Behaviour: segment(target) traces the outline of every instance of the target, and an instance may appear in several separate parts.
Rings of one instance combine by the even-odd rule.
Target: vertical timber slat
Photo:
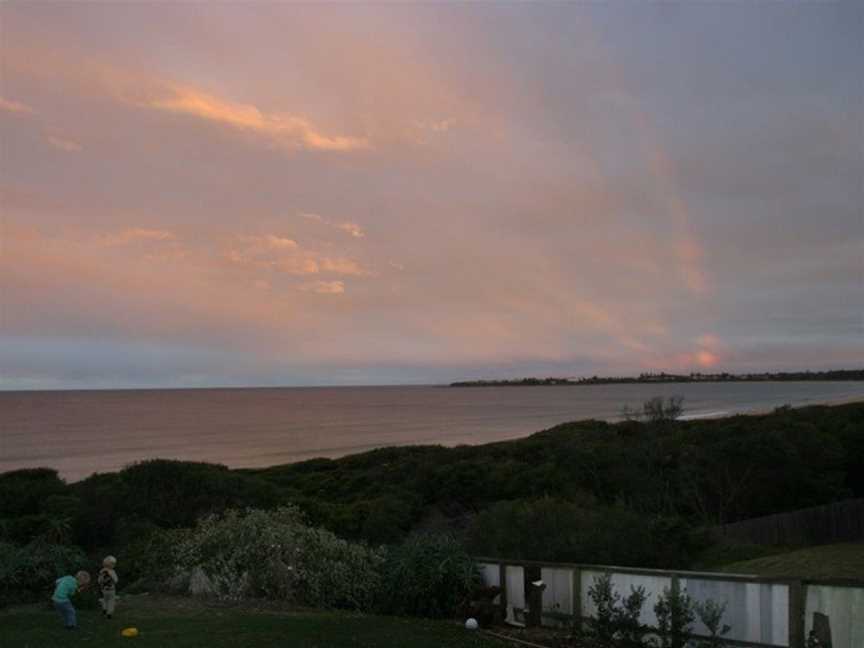
[[[507,590],[506,571],[506,564],[500,562],[499,567],[499,581],[501,589],[500,596],[500,603],[502,618],[503,619],[507,617],[508,594]]]
[[[805,619],[806,597],[806,586],[800,581],[789,582],[788,605],[788,612],[789,616],[788,623],[788,644],[790,648],[805,648]]]
[[[541,568],[536,565],[525,565],[523,570],[525,599],[527,610],[525,617],[525,621],[526,627],[540,627],[542,620],[542,590],[532,585],[533,582],[541,579],[542,575]]]
[[[581,587],[582,589],[582,570],[578,568],[574,568],[571,573],[571,578],[573,586],[572,590],[573,592],[572,600],[574,620],[577,632],[581,632],[583,628]]]

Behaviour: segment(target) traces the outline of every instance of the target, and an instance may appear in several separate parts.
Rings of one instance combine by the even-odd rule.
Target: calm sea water
[[[651,396],[680,394],[685,397],[685,417],[696,417],[768,409],[785,404],[797,405],[864,398],[864,382],[782,382],[655,385],[455,388],[439,387],[388,387],[0,392],[0,472],[25,467],[46,466],[56,468],[68,480],[78,480],[92,473],[116,470],[133,461],[157,457],[222,463],[232,467],[260,467],[323,456],[334,457],[384,446],[412,444],[475,444],[520,437],[565,421],[589,418],[615,420],[625,404],[635,408]]]

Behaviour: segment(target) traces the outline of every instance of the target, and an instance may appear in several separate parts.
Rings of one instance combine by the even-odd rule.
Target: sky
[[[775,371],[864,366],[864,3],[479,3],[371,4],[187,3],[5,3],[0,10],[0,389],[390,384],[437,383],[463,379],[636,374],[645,371]]]

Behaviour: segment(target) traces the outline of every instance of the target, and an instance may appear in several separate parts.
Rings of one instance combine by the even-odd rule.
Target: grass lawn
[[[113,619],[105,620],[97,610],[79,610],[79,630],[70,632],[63,629],[59,614],[43,606],[24,606],[0,611],[0,644],[5,648],[45,648],[83,646],[138,648],[241,648],[245,647],[362,648],[442,648],[501,648],[503,644],[469,631],[454,623],[334,612],[308,611],[280,612],[237,607],[213,607],[191,599],[144,596],[124,596]],[[134,638],[123,638],[119,631],[130,626],[138,628],[140,635]]]
[[[724,566],[719,571],[754,574],[772,577],[783,577],[807,579],[847,578],[864,580],[864,544],[845,543],[812,547],[750,560],[732,563]]]

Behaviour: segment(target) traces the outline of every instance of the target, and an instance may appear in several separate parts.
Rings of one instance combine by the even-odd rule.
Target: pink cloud
[[[304,291],[317,293],[320,294],[343,294],[345,290],[344,282],[338,280],[334,281],[318,281],[303,285],[299,288]]]
[[[224,256],[233,264],[266,270],[276,271],[294,275],[309,275],[323,273],[360,277],[372,276],[372,273],[356,260],[346,257],[327,256],[313,249],[305,248],[292,239],[271,234],[260,236],[246,236],[238,237],[234,246]]]
[[[0,110],[14,113],[33,114],[34,110],[29,106],[23,103],[7,99],[0,97]]]
[[[82,144],[68,138],[64,138],[56,136],[52,136],[46,136],[46,140],[50,145],[59,150],[66,152],[80,152],[82,149]]]
[[[159,229],[137,228],[130,228],[117,233],[103,234],[97,237],[102,245],[111,246],[116,246],[127,245],[131,243],[139,241],[152,242],[163,242],[176,240],[175,234],[169,230]]]
[[[346,258],[339,258],[323,257],[319,260],[321,272],[327,272],[341,275],[356,276],[360,277],[365,276],[369,276],[371,272],[352,259]]]
[[[361,238],[365,237],[365,231],[359,224],[351,222],[334,222],[316,213],[303,212],[299,215],[307,220],[322,224],[345,232],[356,238]]]
[[[278,250],[295,250],[299,248],[297,242],[292,239],[272,235],[268,235],[264,237],[264,239],[270,248]]]
[[[349,233],[353,237],[358,238],[362,238],[366,235],[361,226],[355,223],[347,222],[343,222],[345,223],[340,223],[335,226],[336,228]]]
[[[325,134],[307,118],[285,113],[266,113],[254,105],[228,101],[206,93],[191,86],[178,84],[166,84],[167,92],[162,96],[146,99],[142,105],[158,110],[183,114],[238,130],[256,133],[282,148],[330,152],[346,152],[367,149],[371,146],[369,139],[364,137]]]

